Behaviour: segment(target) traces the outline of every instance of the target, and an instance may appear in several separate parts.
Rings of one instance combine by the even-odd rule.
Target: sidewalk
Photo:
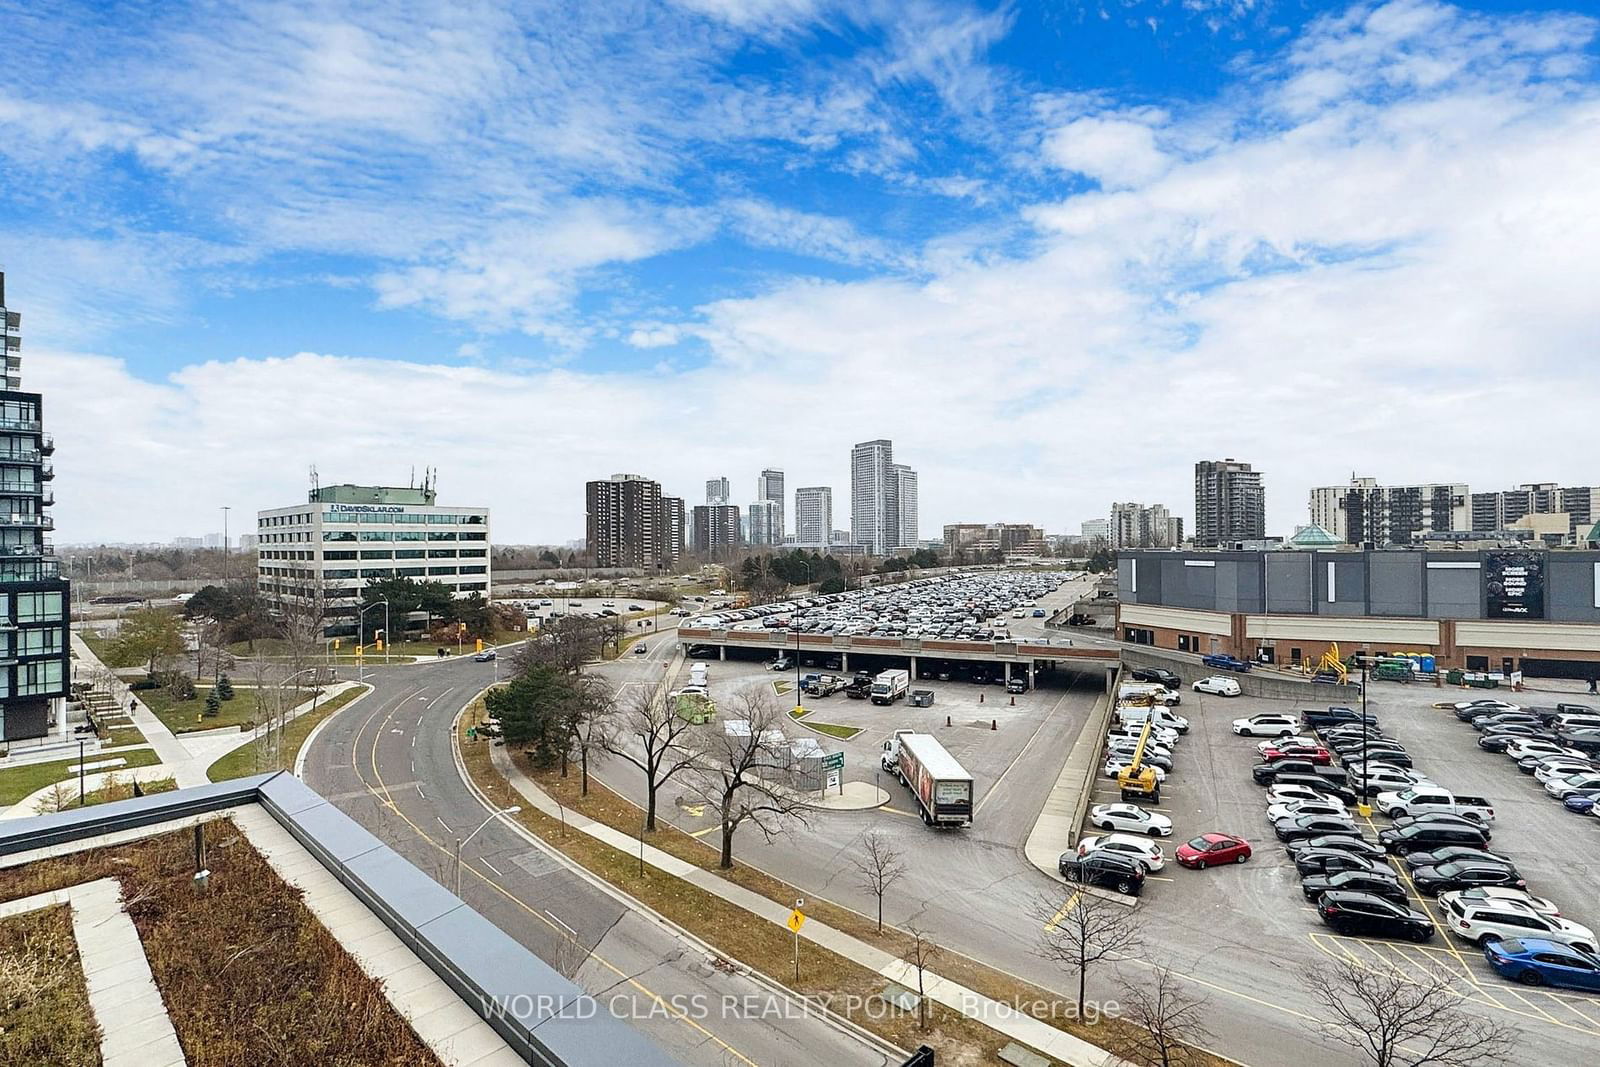
[[[930,971],[925,973],[925,987],[929,998],[1057,1061],[1076,1067],[1126,1067],[1125,1062],[1100,1048]],[[778,926],[786,926],[791,909],[647,844],[643,846],[643,861]],[[641,854],[638,839],[572,811],[562,809],[513,762],[504,747],[491,750],[494,765],[526,802],[553,818],[564,818],[567,827],[583,832],[631,857]],[[908,988],[916,988],[916,969],[887,952],[811,918],[804,925],[799,936]]]

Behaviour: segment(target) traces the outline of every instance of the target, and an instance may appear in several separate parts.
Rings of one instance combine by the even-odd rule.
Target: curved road
[[[892,1062],[883,1053],[753,979],[725,972],[707,952],[631,909],[519,829],[497,820],[473,837],[463,852],[462,898],[545,960],[560,961],[574,936],[590,953],[575,980],[687,1064],[792,1065],[880,1065]],[[453,842],[476,828],[489,812],[462,780],[454,760],[450,730],[454,717],[493,677],[493,665],[466,658],[368,670],[373,693],[326,723],[305,751],[304,777],[309,785],[446,887],[454,887]],[[652,640],[651,661],[672,642]]]

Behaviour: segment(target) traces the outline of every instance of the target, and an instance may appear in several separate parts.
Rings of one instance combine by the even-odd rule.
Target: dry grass
[[[135,796],[133,774],[125,779],[117,774],[111,774],[99,788],[89,790],[80,804],[75,781],[59,784],[35,803],[35,813],[48,814],[70,809],[129,799]],[[151,780],[138,781],[140,795],[150,795],[174,790],[176,786],[175,779],[169,777]]]
[[[591,865],[571,847],[592,845],[616,857],[616,851],[574,831],[564,836],[558,821],[546,819],[558,835],[552,839],[532,824],[525,807],[523,822],[579,861],[734,957],[786,982],[792,979],[792,941],[786,930],[763,922],[751,922],[742,910],[726,904],[737,921],[724,926],[714,919],[702,929],[695,908],[686,909],[687,918],[673,908],[690,895],[721,900],[666,875],[688,892],[669,895],[669,907],[658,906],[636,891],[638,859],[622,858],[623,881]],[[887,924],[880,935],[874,919],[822,898],[815,893],[749,867],[720,870],[714,834],[700,840],[661,822],[647,841],[652,846],[784,905],[805,897],[807,916],[899,957],[912,941],[904,932]],[[1106,1017],[1094,1024],[1077,1021],[1075,999],[1021,979],[943,947],[933,971],[993,999],[1015,1006],[1056,1027],[1104,1048],[1119,1044],[1119,1031],[1132,1024]],[[563,780],[557,771],[536,771],[524,762],[523,769],[564,806],[637,838],[642,822],[642,809],[591,778],[589,797],[582,797],[576,772]],[[490,762],[487,747],[461,742],[468,767],[479,787],[504,804],[520,802]],[[876,1021],[856,1017],[858,1023],[908,1048],[922,1042],[938,1048],[925,1034],[916,1040],[914,1019],[909,1021],[913,1032],[903,1040],[886,1033]],[[949,1012],[941,1026],[952,1035],[963,1031],[957,1020],[990,1037],[999,1037],[994,1031]],[[884,978],[835,956],[844,967],[868,976],[872,994],[884,988]],[[1219,1067],[1232,1061],[1202,1053],[1191,1062]],[[780,946],[762,944],[753,936],[765,930],[773,931]],[[802,983],[804,992],[857,991],[836,985],[815,988]],[[942,1063],[947,1052],[959,1063],[959,1049],[939,1050]],[[989,1049],[989,1063],[1004,1040]],[[490,792],[488,784],[496,785],[501,792]],[[462,721],[476,721],[470,712]]]
[[[27,913],[0,921],[0,1063],[95,1067],[100,1061],[100,1033],[91,1013],[68,907],[62,905]]]
[[[228,820],[208,824],[206,863],[211,872],[208,889],[198,894],[193,886],[192,832],[183,831],[0,871],[0,899],[12,899],[106,877],[117,878],[188,1062],[195,1067],[257,1067],[262,1064],[381,1064],[393,1067],[437,1067],[438,1061],[386,1000],[378,983],[367,977],[300,901],[300,892],[282,881]],[[3,1062],[51,1063],[50,1058]]]

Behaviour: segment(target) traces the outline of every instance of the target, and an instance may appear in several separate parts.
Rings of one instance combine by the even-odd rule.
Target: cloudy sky
[[[24,386],[42,390],[57,443],[58,541],[161,539],[218,529],[220,505],[241,515],[302,499],[312,463],[325,481],[405,482],[413,468],[437,466],[445,500],[493,506],[498,541],[561,541],[581,535],[583,480],[636,470],[697,503],[707,477],[727,474],[743,502],[766,464],[786,469],[790,485],[835,485],[836,525],[847,526],[849,445],[882,436],[920,473],[923,536],[947,521],[1029,521],[1069,532],[1119,499],[1158,501],[1191,515],[1194,460],[1237,456],[1265,471],[1272,531],[1306,521],[1306,488],[1368,473],[1392,483],[1459,479],[1483,490],[1535,479],[1594,485],[1600,393],[1600,27],[1590,0],[1332,5],[1314,0],[1106,0],[989,4],[936,0],[696,0],[554,4],[474,2],[0,3],[8,44],[0,72],[0,252],[10,308],[24,313]]]

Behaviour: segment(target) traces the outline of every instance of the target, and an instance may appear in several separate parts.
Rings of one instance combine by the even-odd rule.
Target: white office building
[[[763,469],[758,476],[758,488],[756,496],[758,500],[769,501],[776,505],[777,511],[775,531],[776,535],[772,543],[782,543],[787,529],[785,510],[785,479],[783,470],[771,469]]]
[[[897,545],[898,504],[896,498],[898,479],[894,471],[892,441],[880,439],[856,444],[851,453],[851,528],[853,543],[861,545],[871,555],[881,556]]]
[[[918,475],[911,467],[901,464],[894,464],[892,470],[895,492],[895,530],[894,547],[915,550],[921,547],[918,531]]]
[[[831,486],[799,487],[795,492],[795,541],[797,545],[809,547],[824,547],[829,544],[832,531],[832,511]]]
[[[492,547],[488,507],[438,506],[432,487],[418,488],[339,485],[313,488],[306,503],[257,512],[258,587],[264,598],[281,603],[322,606],[328,636],[355,632],[355,608],[365,584],[374,579],[403,578],[442,583],[458,597],[477,593],[489,598]]]
[[[782,520],[782,511],[778,504],[770,500],[758,500],[750,504],[747,509],[746,542],[754,546],[782,545],[783,541]]]

